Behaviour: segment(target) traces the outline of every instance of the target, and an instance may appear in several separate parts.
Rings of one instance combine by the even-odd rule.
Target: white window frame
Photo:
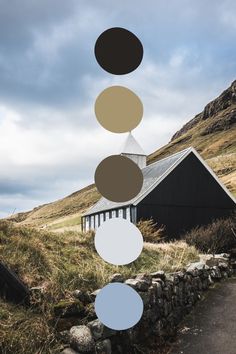
[[[98,219],[99,215],[97,214],[95,214],[95,224],[94,229],[97,230],[98,226]]]
[[[126,210],[126,218],[129,222],[130,220],[130,207],[127,207]]]
[[[89,229],[89,216],[86,216],[85,219],[85,231],[88,231]]]
[[[92,215],[91,218],[91,229],[94,229],[94,215]]]

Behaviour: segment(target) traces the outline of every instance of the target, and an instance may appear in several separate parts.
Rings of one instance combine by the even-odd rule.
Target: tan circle
[[[104,159],[97,167],[95,174],[95,183],[98,190],[106,199],[116,202],[125,202],[135,197],[140,191],[142,187],[143,183],[143,174],[138,165],[128,158],[124,156],[118,155],[113,155]]]
[[[117,133],[121,133],[128,132],[132,130],[137,127],[141,120],[143,115],[143,106],[141,101],[137,95],[133,92],[125,87],[119,86],[111,86],[100,93],[96,100],[95,105],[95,112],[98,122],[106,129],[112,132]]]

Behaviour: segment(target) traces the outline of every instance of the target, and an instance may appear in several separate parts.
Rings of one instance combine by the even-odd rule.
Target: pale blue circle
[[[110,283],[101,289],[97,295],[95,301],[95,311],[98,318],[105,326],[111,329],[116,330],[125,330],[130,328],[134,326],[141,318],[143,311],[143,302],[140,296],[134,289],[129,286],[125,284],[119,283]]]

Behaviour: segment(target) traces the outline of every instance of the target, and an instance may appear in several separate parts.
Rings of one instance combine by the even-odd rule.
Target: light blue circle
[[[101,289],[97,295],[95,301],[95,311],[98,318],[105,326],[111,329],[116,330],[125,330],[130,328],[134,326],[141,318],[143,311],[143,302],[140,296],[134,289],[129,286],[125,284],[119,283],[110,283]]]

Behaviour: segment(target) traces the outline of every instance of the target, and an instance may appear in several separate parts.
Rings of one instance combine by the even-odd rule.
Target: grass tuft
[[[111,275],[118,272],[123,274],[126,279],[138,273],[162,270],[169,272],[181,269],[190,262],[198,259],[198,253],[194,247],[190,247],[184,242],[173,242],[166,244],[161,243],[155,244],[145,243],[143,252],[137,260],[128,266],[113,266],[103,261],[96,252],[94,246],[94,233],[68,232],[59,234],[16,226],[9,222],[0,222],[0,260],[13,270],[29,287],[40,286],[44,289],[44,295],[38,303],[27,309],[0,301],[0,352],[4,354],[27,354],[40,353],[47,354],[60,352],[61,344],[54,326],[55,321],[53,309],[54,305],[62,300],[72,300],[72,292],[76,289],[87,291],[93,291],[101,287],[108,282]]]

